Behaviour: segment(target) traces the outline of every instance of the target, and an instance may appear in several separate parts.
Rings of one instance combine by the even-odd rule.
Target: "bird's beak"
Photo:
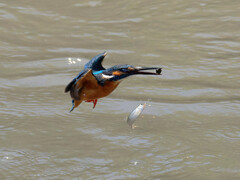
[[[161,75],[162,69],[163,68],[155,67],[136,67],[134,71],[132,72],[135,74],[152,75]],[[148,71],[150,70],[154,71],[152,72]]]

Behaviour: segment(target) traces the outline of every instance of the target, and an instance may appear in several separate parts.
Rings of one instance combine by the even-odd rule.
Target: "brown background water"
[[[67,1],[47,0],[38,1],[20,0],[1,0],[0,5],[0,168],[0,179],[240,179],[240,173],[240,70],[240,1],[208,0],[192,1],[188,0],[164,1],[151,0],[121,1],[81,1],[71,0]],[[120,64],[131,64],[137,66],[163,66],[163,76],[137,76],[125,79],[111,95],[100,100],[94,110],[91,103],[83,103],[70,114],[71,101],[69,95],[63,93],[65,85],[80,71],[89,59],[105,50],[109,52],[104,62],[105,67]],[[129,113],[138,105],[146,101],[148,105],[136,123],[138,127],[132,131],[124,121]],[[69,63],[68,58],[77,63]]]

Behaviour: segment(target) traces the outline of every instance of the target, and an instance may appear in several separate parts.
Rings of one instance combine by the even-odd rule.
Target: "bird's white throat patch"
[[[111,76],[103,74],[102,73],[102,78],[106,79],[110,79],[114,77],[114,75],[109,75]]]

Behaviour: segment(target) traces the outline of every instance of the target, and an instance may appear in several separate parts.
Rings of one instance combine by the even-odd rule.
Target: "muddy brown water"
[[[107,1],[103,0],[89,1],[56,1],[1,0],[0,5],[0,168],[0,179],[219,179],[240,179],[240,173],[240,55],[240,1],[218,1],[203,0],[197,1],[184,0],[168,1],[145,0],[127,1]],[[100,99],[94,110],[91,103],[83,103],[71,113],[67,112],[71,109],[71,100],[68,94],[64,94],[65,85],[80,71],[89,59],[106,50],[108,54],[104,62],[105,67],[120,64],[131,64],[137,66],[159,66],[163,68],[162,76],[137,76],[126,78],[110,96]],[[136,122],[137,128],[132,130],[125,121],[127,116],[135,107],[144,102],[149,104]]]

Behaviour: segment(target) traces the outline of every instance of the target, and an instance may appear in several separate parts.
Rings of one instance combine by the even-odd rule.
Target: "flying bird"
[[[155,67],[135,67],[131,65],[126,64],[122,65],[116,65],[106,69],[102,65],[104,58],[108,52],[104,52],[94,57],[85,65],[83,70],[67,85],[65,89],[65,93],[69,92],[72,99],[72,107],[70,111],[72,111],[82,103],[82,101],[93,102],[93,109],[96,106],[98,99],[107,96],[120,84],[121,80],[129,76],[134,75],[140,74],[145,75],[161,75],[161,68]],[[155,70],[155,72],[149,72],[145,70]]]

